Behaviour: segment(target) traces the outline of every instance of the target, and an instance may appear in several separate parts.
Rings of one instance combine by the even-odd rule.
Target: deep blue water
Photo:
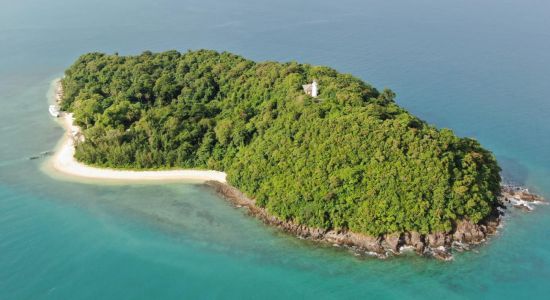
[[[397,102],[432,124],[453,129],[457,134],[476,138],[496,154],[506,177],[550,197],[550,3],[546,1],[472,1],[421,0],[417,1],[275,1],[255,0],[217,1],[210,0],[160,1],[0,1],[0,299],[97,299],[226,298],[449,298],[546,298],[550,291],[550,207],[542,206],[530,214],[511,210],[499,235],[475,251],[459,254],[449,263],[414,257],[402,257],[382,261],[372,258],[358,258],[343,250],[313,245],[268,228],[200,186],[181,184],[117,186],[70,183],[51,179],[40,170],[42,161],[28,161],[27,157],[53,148],[63,131],[48,115],[46,94],[52,80],[60,75],[80,54],[96,51],[136,54],[145,50],[162,51],[206,48],[231,51],[256,60],[296,61],[327,65],[362,78],[380,88],[389,87],[398,93]]]

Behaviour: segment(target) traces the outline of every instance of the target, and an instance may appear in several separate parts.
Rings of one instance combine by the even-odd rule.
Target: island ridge
[[[83,141],[76,141],[75,158],[91,166],[139,170],[180,169],[202,169],[226,172],[229,186],[216,187],[221,191],[253,201],[254,208],[278,224],[289,224],[310,235],[342,234],[352,238],[342,242],[372,250],[353,236],[373,238],[378,245],[389,244],[389,250],[401,245],[413,245],[418,252],[424,252],[424,246],[445,247],[453,243],[481,242],[497,226],[500,189],[500,169],[493,155],[472,139],[456,137],[449,129],[438,129],[413,116],[395,103],[395,94],[389,90],[380,91],[354,77],[329,68],[296,63],[254,62],[230,53],[201,50],[184,53],[173,51],[155,54],[147,51],[137,57],[92,53],[81,56],[66,72],[62,82],[63,89],[62,110],[74,113],[75,123],[82,128]],[[314,81],[319,83],[318,98],[303,93],[302,85]]]

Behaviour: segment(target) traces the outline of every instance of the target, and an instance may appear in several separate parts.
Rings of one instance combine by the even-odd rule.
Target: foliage
[[[83,127],[86,141],[77,145],[76,157],[86,163],[106,167],[147,169],[170,168],[206,168],[226,171],[231,184],[257,200],[258,204],[279,217],[310,226],[334,229],[345,229],[374,235],[412,230],[424,233],[450,230],[456,220],[466,218],[478,223],[496,207],[500,181],[499,168],[493,155],[472,139],[456,137],[449,129],[438,130],[400,108],[394,101],[395,94],[389,90],[379,91],[351,75],[341,74],[330,68],[294,63],[254,62],[232,54],[201,50],[183,54],[173,51],[155,54],[147,51],[138,56],[123,56],[92,53],[81,56],[66,72],[63,81],[63,109],[74,112],[76,123]],[[318,100],[303,94],[301,85],[316,79],[321,86]]]

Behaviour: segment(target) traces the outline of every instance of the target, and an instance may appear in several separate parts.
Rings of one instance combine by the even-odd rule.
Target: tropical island
[[[91,53],[83,55],[66,71],[61,83],[60,107],[75,118],[66,127],[74,133],[74,156],[84,168],[125,170],[120,172],[176,172],[180,169],[206,172],[207,183],[234,203],[248,207],[250,212],[266,222],[302,237],[329,242],[382,256],[411,249],[420,254],[430,254],[443,259],[449,258],[451,247],[463,248],[482,242],[495,231],[499,224],[502,201],[500,169],[493,154],[473,139],[457,137],[450,129],[439,129],[412,115],[395,103],[395,94],[387,89],[380,91],[359,79],[326,67],[295,63],[255,62],[227,52],[201,50],[182,53],[171,51],[160,53],[145,52],[137,56],[125,56]]]

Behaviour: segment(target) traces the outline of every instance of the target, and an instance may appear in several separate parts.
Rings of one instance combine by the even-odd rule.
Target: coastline
[[[62,112],[57,120],[65,131],[52,156],[43,164],[43,169],[48,175],[64,180],[83,182],[91,180],[95,183],[143,183],[180,182],[204,184],[237,207],[246,207],[250,215],[259,219],[266,224],[298,237],[335,246],[348,248],[358,255],[365,254],[381,258],[408,253],[414,253],[443,260],[452,260],[452,250],[462,251],[468,250],[473,246],[486,242],[488,238],[496,234],[502,220],[504,203],[509,203],[514,207],[529,211],[533,209],[532,204],[544,203],[544,199],[522,188],[514,186],[502,186],[502,194],[500,198],[501,207],[495,209],[490,216],[478,224],[464,220],[458,221],[450,232],[438,232],[427,234],[415,232],[406,232],[374,236],[347,231],[316,228],[298,224],[288,220],[282,220],[271,214],[264,208],[257,206],[254,200],[249,198],[236,188],[227,183],[226,173],[220,171],[183,169],[179,170],[156,170],[146,171],[113,169],[90,166],[75,160],[75,141],[84,139],[78,126],[73,125],[72,113]],[[62,94],[59,79],[55,83],[56,89],[54,103],[59,104]]]
[[[271,214],[264,208],[257,206],[254,200],[249,198],[237,189],[227,184],[214,181],[208,181],[204,184],[213,189],[221,196],[237,207],[246,207],[250,215],[259,219],[268,225],[273,226],[297,237],[334,246],[348,248],[357,255],[367,255],[382,258],[409,253],[415,253],[419,255],[448,261],[453,259],[452,250],[460,251],[469,250],[474,246],[486,242],[488,238],[496,234],[502,220],[502,213],[496,209],[489,217],[479,224],[475,224],[466,220],[462,220],[455,225],[453,231],[448,233],[442,232],[423,234],[416,232],[408,232],[388,234],[380,236],[373,236],[347,231],[322,229],[310,227],[279,219]]]
[[[364,255],[375,256],[382,259],[392,256],[410,253],[415,253],[421,256],[431,257],[441,260],[449,261],[453,259],[453,251],[460,252],[470,250],[474,247],[486,243],[493,236],[497,234],[499,229],[502,225],[505,210],[511,208],[520,209],[527,212],[534,210],[533,205],[548,204],[541,196],[531,193],[528,189],[514,185],[502,185],[498,205],[487,218],[476,224],[466,220],[461,220],[454,224],[453,229],[449,232],[437,232],[426,234],[415,232],[408,232],[394,233],[378,236],[371,236],[364,234],[341,230],[330,230],[305,226],[286,220],[282,220],[271,214],[264,208],[257,206],[254,200],[249,198],[242,192],[228,184],[214,181],[206,181],[205,185],[215,190],[217,194],[229,201],[236,207],[245,207],[250,215],[259,219],[267,225],[272,226],[297,237],[338,247],[346,248],[358,255]]]
[[[104,183],[151,182],[162,182],[181,181],[192,183],[203,183],[207,181],[214,181],[222,183],[226,183],[226,173],[212,170],[198,170],[190,169],[168,170],[137,171],[135,170],[120,170],[95,167],[87,165],[76,160],[74,156],[75,150],[75,140],[81,138],[80,129],[73,124],[73,119],[72,114],[63,111],[57,119],[61,126],[64,128],[65,132],[61,140],[56,147],[53,154],[45,163],[42,168],[48,175],[65,180],[74,181],[90,180]],[[60,86],[60,81],[56,80],[55,102],[59,103],[62,93]]]

